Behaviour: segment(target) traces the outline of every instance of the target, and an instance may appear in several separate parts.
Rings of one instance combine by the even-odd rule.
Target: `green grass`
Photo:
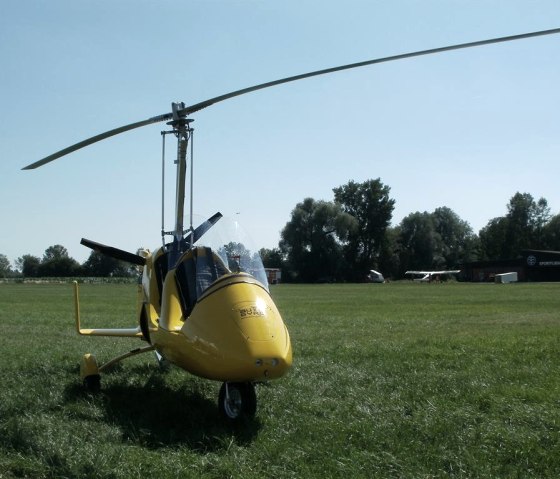
[[[132,358],[103,376],[103,392],[96,397],[82,392],[77,366],[83,352],[94,352],[102,361],[141,344],[137,341],[106,338],[78,338],[73,328],[72,290],[69,285],[0,284],[0,477],[62,478],[199,477],[205,478],[372,477],[430,478],[435,477],[560,478],[560,284],[525,284],[503,285],[393,283],[384,285],[278,285],[271,290],[291,332],[295,363],[287,378],[257,387],[258,407],[256,420],[233,427],[221,422],[216,409],[219,384],[193,377],[175,368],[162,374],[151,355]],[[135,285],[82,285],[82,311],[84,326],[130,326],[134,320]]]

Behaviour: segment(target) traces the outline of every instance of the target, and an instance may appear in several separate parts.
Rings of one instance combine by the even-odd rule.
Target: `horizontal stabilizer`
[[[105,245],[83,238],[82,237],[81,244],[93,250],[101,253],[113,258],[141,266],[145,266],[145,258],[136,254],[125,251],[120,249]]]

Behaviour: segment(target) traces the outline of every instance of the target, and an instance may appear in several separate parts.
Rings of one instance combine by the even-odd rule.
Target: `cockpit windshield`
[[[268,289],[268,283],[267,278],[261,258],[252,241],[238,222],[226,217],[222,217],[217,223],[204,234],[202,238],[195,243],[195,246],[202,246],[211,248],[214,253],[222,260],[224,265],[232,272],[242,272],[250,274]]]
[[[223,218],[209,230],[186,252],[182,255],[177,264],[175,275],[185,317],[188,317],[197,301],[212,284],[223,275],[231,273],[248,273],[258,281],[268,290],[268,284],[261,258],[256,249],[251,247],[251,242],[237,223],[227,218]]]

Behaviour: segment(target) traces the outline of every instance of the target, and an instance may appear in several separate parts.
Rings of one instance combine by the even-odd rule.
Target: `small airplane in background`
[[[431,282],[440,280],[441,276],[448,275],[457,274],[461,272],[460,270],[441,270],[439,271],[406,271],[404,275],[422,276],[418,278],[413,278],[414,281],[421,282]]]

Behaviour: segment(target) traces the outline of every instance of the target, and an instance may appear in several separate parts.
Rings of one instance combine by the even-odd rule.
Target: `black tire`
[[[97,393],[100,391],[101,387],[100,379],[100,375],[91,375],[84,378],[83,381],[84,388],[89,392],[93,393]]]
[[[219,393],[219,410],[222,417],[232,421],[243,419],[250,419],[254,417],[256,412],[256,406],[257,400],[254,385],[251,383],[223,383]],[[226,386],[228,394],[226,396]]]

